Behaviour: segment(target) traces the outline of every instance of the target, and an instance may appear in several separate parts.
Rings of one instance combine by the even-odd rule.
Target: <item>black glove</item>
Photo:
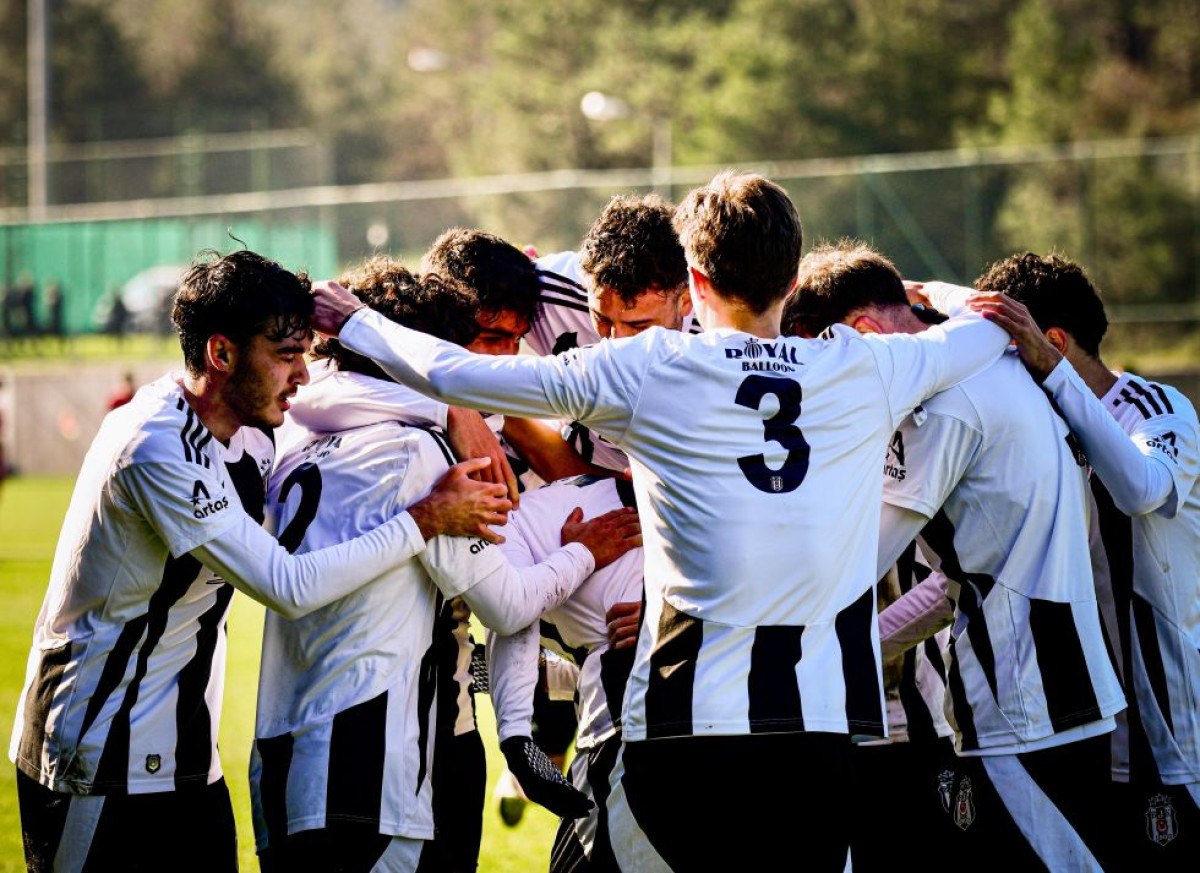
[[[476,694],[490,694],[490,679],[486,657],[486,646],[481,643],[476,643],[472,651],[470,668],[471,682],[471,691]]]
[[[541,805],[562,818],[579,818],[587,815],[594,805],[590,799],[571,784],[549,758],[529,737],[518,736],[506,739],[500,745],[509,767],[528,799]]]

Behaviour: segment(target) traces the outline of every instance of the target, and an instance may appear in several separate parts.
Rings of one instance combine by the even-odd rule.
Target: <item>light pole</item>
[[[666,199],[671,197],[673,153],[671,123],[670,118],[654,114],[641,116],[648,120],[652,128],[651,181],[654,190]],[[580,107],[582,114],[591,121],[604,122],[631,118],[637,115],[629,104],[623,99],[597,91],[590,91],[581,98]]]

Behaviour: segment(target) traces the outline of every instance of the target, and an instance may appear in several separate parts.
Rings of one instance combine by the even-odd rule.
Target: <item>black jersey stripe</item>
[[[201,569],[200,562],[188,553],[178,558],[168,557],[160,586],[150,598],[146,615],[145,637],[138,651],[134,673],[127,687],[120,707],[111,722],[97,768],[94,785],[99,788],[123,790],[127,785],[127,777],[130,761],[131,713],[138,700],[140,685],[148,670],[149,660],[166,629],[170,609],[183,597]],[[161,750],[149,749],[147,754],[160,756],[172,750],[165,748]],[[125,672],[122,664],[121,675]]]
[[[96,686],[91,695],[81,723],[80,735],[81,739],[85,736],[111,694],[121,683],[134,650],[141,640],[149,619],[148,613],[126,622],[106,659]]]
[[[62,646],[42,652],[38,665],[36,678],[31,682],[24,703],[22,729],[18,755],[20,759],[36,766],[40,772],[46,737],[46,721],[53,706],[60,682],[72,657],[72,647],[69,641]]]
[[[1159,415],[1163,414],[1163,409],[1158,403],[1154,396],[1135,380],[1130,380],[1129,385],[1132,389],[1149,403],[1155,414]]]
[[[693,699],[696,664],[703,638],[703,626],[701,620],[683,613],[664,600],[658,625],[657,644],[650,656],[649,678],[644,701],[648,737],[691,735],[693,731]]]
[[[955,726],[959,734],[961,749],[967,751],[979,749],[978,736],[971,708],[967,698],[959,661],[957,641],[952,634],[949,644],[950,663],[947,686],[950,693],[952,710]]]
[[[203,466],[210,467],[210,462],[208,456],[204,451],[213,438],[211,431],[206,428],[197,432],[197,437],[194,444],[197,454],[202,460]]]
[[[542,289],[561,288],[562,293],[574,293],[586,297],[586,290],[583,285],[566,276],[556,272],[538,268],[537,272]]]
[[[1169,731],[1174,735],[1174,729],[1169,688],[1161,650],[1157,625],[1153,606],[1137,593],[1133,591],[1131,603],[1132,618],[1137,631],[1138,645],[1145,671],[1156,702]]]
[[[835,620],[835,628],[841,649],[843,674],[846,691],[846,712],[848,725],[857,732],[884,734],[884,722],[882,704],[883,691],[880,667],[872,641],[872,634],[877,618],[875,585],[871,585],[856,601],[840,611]]]
[[[1131,519],[1117,508],[1109,493],[1097,476],[1092,476],[1090,480],[1097,507],[1097,517],[1101,540],[1109,568],[1109,576],[1116,613],[1118,634],[1122,655],[1122,670],[1127,696],[1132,703],[1126,711],[1130,779],[1134,782],[1149,780],[1159,781],[1158,767],[1132,690],[1134,681],[1131,620],[1133,588],[1133,544]]]
[[[566,643],[559,629],[553,623],[543,618],[539,620],[539,633],[545,642],[551,643],[550,647],[577,666],[581,666],[587,655],[589,650],[584,646],[571,647]]]
[[[179,673],[176,709],[176,762],[175,779],[177,789],[190,781],[206,780],[212,763],[212,756],[215,743],[212,735],[213,721],[205,695],[212,676],[214,659],[234,589],[227,583],[223,583],[217,592],[214,603],[199,617],[196,638],[196,652]]]
[[[614,724],[619,724],[622,716],[623,700],[635,657],[635,646],[619,649],[607,649],[600,654],[600,680],[609,712]]]
[[[1148,383],[1150,388],[1152,389],[1159,398],[1167,413],[1172,415],[1174,412],[1173,408],[1164,390],[1159,384],[1153,383]]]
[[[268,846],[280,846],[288,834],[287,784],[293,756],[294,738],[289,732],[272,738],[262,738],[254,740],[261,762],[261,771],[259,781],[259,794],[267,836]]]
[[[636,508],[636,497],[632,481],[621,477],[618,477],[614,479],[616,489],[623,506],[627,508]]]
[[[180,438],[183,448],[185,461],[189,463],[193,462],[192,446],[189,440],[189,433],[196,423],[193,410],[189,406],[186,410],[185,422],[183,427],[180,432]]]
[[[382,802],[386,752],[388,692],[384,690],[380,695],[346,709],[334,716],[329,743],[326,801],[326,819],[372,823],[378,829]]]
[[[430,642],[421,658],[417,680],[418,684],[418,734],[419,764],[415,789],[415,793],[419,793],[428,774],[428,764],[430,736],[430,718],[432,714],[437,693],[438,681],[438,658],[437,625],[435,621],[431,634]],[[439,614],[445,598],[439,591],[435,594],[434,615]]]
[[[406,425],[421,430],[430,435],[435,443],[441,451],[446,462],[451,466],[455,465],[457,461],[448,443],[444,434],[439,431],[432,428],[420,425]]]
[[[1128,388],[1123,388],[1120,393],[1121,398],[1127,403],[1133,405],[1142,414],[1143,418],[1147,419],[1151,417],[1151,413],[1147,408]]]
[[[1100,717],[1100,709],[1079,634],[1072,604],[1038,599],[1030,599],[1029,627],[1034,643],[1034,650],[1042,681],[1044,697],[1052,726],[1058,732],[1095,721]]]
[[[539,302],[546,305],[554,306],[584,312],[590,312],[589,306],[584,303],[579,303],[571,300],[548,297],[544,295],[539,298]]]
[[[904,653],[902,668],[898,688],[899,699],[905,714],[909,742],[920,743],[935,742],[938,738],[936,727],[928,706],[919,691],[916,680],[916,667],[918,656],[918,647],[913,647]]]
[[[747,685],[749,709],[748,718],[751,733],[768,733],[782,730],[802,731],[804,723],[800,692],[796,669],[802,655],[802,638],[805,628],[800,625],[765,625],[755,628]]]
[[[224,464],[238,495],[245,512],[261,525],[264,521],[266,496],[263,480],[256,461],[251,455],[245,452],[238,461]]]
[[[456,678],[459,658],[459,642],[454,633],[459,623],[454,616],[453,598],[444,602],[436,618],[434,627],[435,651],[437,666],[437,691],[436,698],[437,714],[435,732],[435,755],[440,742],[448,742],[453,735],[460,713],[460,695],[463,684]],[[468,694],[469,705],[474,719],[473,694]]]

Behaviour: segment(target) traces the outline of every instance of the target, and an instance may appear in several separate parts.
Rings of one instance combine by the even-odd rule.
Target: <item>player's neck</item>
[[[716,328],[729,328],[761,338],[772,339],[780,336],[780,324],[783,301],[760,313],[753,313],[745,307],[715,296],[707,307],[707,319],[701,322],[706,330]]]
[[[1091,391],[1099,398],[1104,397],[1118,380],[1117,376],[1110,370],[1098,356],[1092,356],[1074,348],[1073,353],[1068,355],[1068,360]]]
[[[217,440],[226,445],[241,425],[233,411],[222,401],[220,390],[207,375],[195,376],[186,373],[181,383],[186,401],[199,418],[201,422]]]

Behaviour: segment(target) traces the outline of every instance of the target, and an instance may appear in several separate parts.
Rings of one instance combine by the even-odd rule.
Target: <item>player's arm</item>
[[[609,473],[585,461],[571,444],[565,440],[552,424],[538,419],[528,419],[508,417],[505,422],[503,433],[506,439],[527,462],[536,474],[547,482],[580,475],[608,474]]]
[[[1002,299],[981,308],[986,316],[1012,333],[1028,370],[1054,400],[1073,433],[1080,441],[1090,464],[1111,495],[1117,507],[1127,515],[1141,515],[1156,511],[1170,518],[1178,509],[1178,494],[1188,494],[1200,468],[1196,421],[1173,413],[1150,417],[1132,433],[1126,432],[1059,351],[1052,346],[1022,303],[1002,294]],[[1173,445],[1161,438],[1169,432],[1174,437]]]
[[[608,433],[623,433],[640,392],[649,357],[645,354],[624,354],[621,363],[614,360],[609,342],[556,357],[475,355],[456,345],[401,326],[364,307],[354,296],[333,282],[314,284],[316,308],[313,325],[319,331],[338,334],[343,346],[374,360],[394,379],[432,397],[462,406],[522,417],[561,417],[592,424]]]
[[[425,547],[426,536],[474,531],[508,505],[499,486],[466,481],[470,465],[459,465],[445,490],[433,491],[415,512],[401,514],[365,535],[329,548],[293,556],[225,494],[218,479],[199,466],[153,463],[132,465],[121,471],[120,484],[124,495],[159,532],[174,555],[189,553],[243,592],[289,618],[298,618],[350,593],[395,565],[411,558]],[[205,504],[196,508],[178,495],[196,493],[195,483],[201,483],[209,496]]]
[[[865,337],[877,359],[895,424],[925,399],[978,373],[998,358],[1009,344],[1010,338],[1006,331],[989,322],[967,305],[968,296],[980,297],[969,289],[937,282],[923,285],[923,292],[935,306],[950,316],[948,321],[915,334],[873,334]]]
[[[484,625],[500,634],[511,634],[536,621],[541,615],[559,605],[596,569],[607,565],[628,551],[642,545],[640,525],[633,510],[622,508],[583,523],[579,509],[574,511],[563,529],[563,546],[536,564],[528,567],[516,567],[498,550],[478,541],[474,543],[450,537],[435,538],[420,557],[439,589],[448,597],[461,595]]]
[[[953,621],[953,607],[948,594],[948,578],[940,572],[934,572],[880,612],[878,621],[882,654],[885,659],[900,654],[939,632]]]

